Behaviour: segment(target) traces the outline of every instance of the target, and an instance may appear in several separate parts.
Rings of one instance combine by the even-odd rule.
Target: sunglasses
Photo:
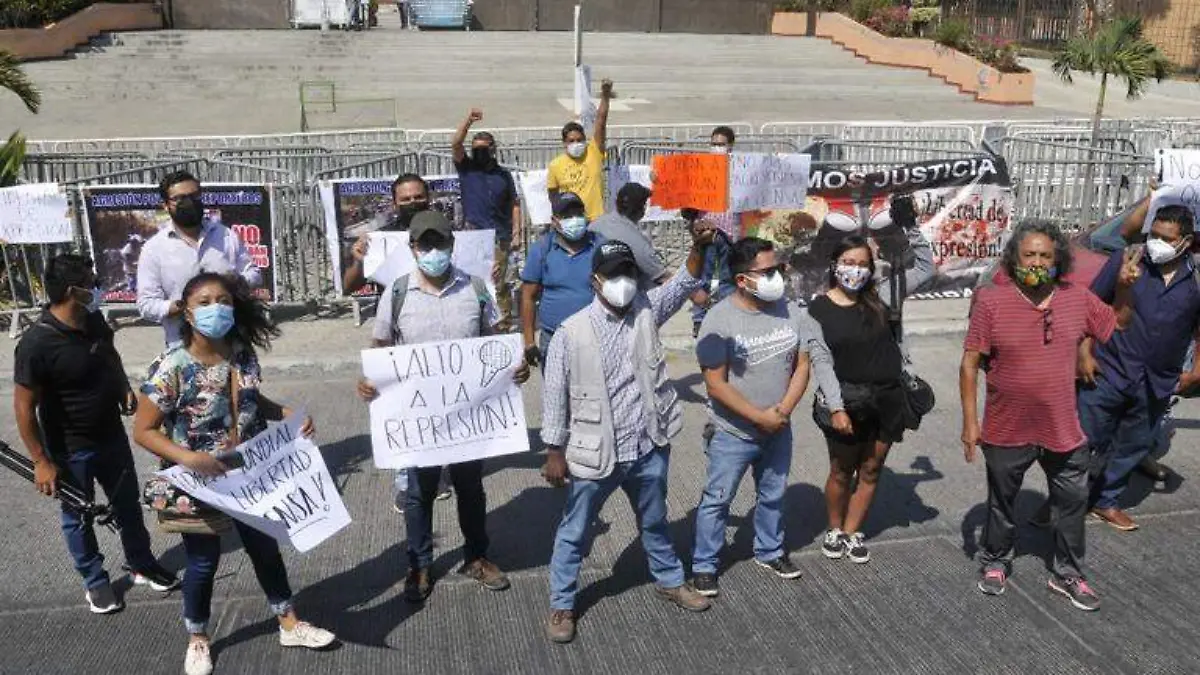
[[[786,265],[782,264],[779,264],[774,266],[766,268],[753,270],[746,270],[743,274],[758,274],[766,276],[769,276],[777,272],[783,274],[786,270]]]

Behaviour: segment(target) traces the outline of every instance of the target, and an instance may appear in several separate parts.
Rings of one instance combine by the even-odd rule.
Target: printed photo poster
[[[935,270],[933,277],[916,288],[907,288],[909,295],[916,298],[961,297],[968,295],[979,277],[1001,253],[1012,215],[1013,199],[1007,166],[1000,157],[980,156],[902,165],[885,171],[865,173],[844,169],[812,165],[804,209],[760,210],[740,213],[741,235],[766,238],[785,251],[790,263],[789,294],[802,303],[827,289],[830,255],[839,242],[848,235],[866,236],[877,256],[877,273],[891,273],[885,259],[895,259],[907,269],[918,263],[910,242],[914,237],[930,244]],[[890,210],[892,196],[912,195],[920,234],[903,232],[892,226]]]
[[[136,302],[138,261],[144,246],[148,240],[172,222],[162,202],[157,185],[111,185],[82,187],[86,221],[85,228],[97,270],[97,279],[104,292],[103,301],[107,304]],[[271,303],[277,296],[275,266],[273,192],[268,184],[202,184],[202,195],[206,221],[223,225],[235,233],[261,271],[263,282],[256,292],[261,299]]]
[[[357,178],[324,181],[318,187],[325,218],[327,243],[333,264],[335,289],[339,295],[346,295],[342,286],[343,271],[352,259],[352,247],[359,237],[372,232],[389,229],[396,217],[391,191],[394,178],[380,179]],[[466,225],[462,207],[459,178],[455,175],[424,177],[430,188],[431,209],[442,212],[451,222],[456,230],[465,229]],[[383,290],[376,284],[369,283],[351,295],[355,297],[376,297]]]

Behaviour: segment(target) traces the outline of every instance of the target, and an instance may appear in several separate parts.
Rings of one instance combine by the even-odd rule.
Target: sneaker
[[[668,589],[655,585],[655,591],[659,597],[670,602],[683,609],[692,612],[702,612],[710,608],[711,604],[707,598],[701,595],[685,583],[678,587]]]
[[[1050,589],[1069,598],[1073,606],[1084,611],[1097,611],[1100,607],[1100,600],[1097,594],[1091,589],[1086,580],[1081,578],[1063,579],[1051,577],[1048,583]]]
[[[484,588],[494,591],[502,591],[510,588],[510,582],[501,570],[492,562],[483,558],[464,564],[458,571],[458,573],[469,577],[481,584]]]
[[[129,570],[133,585],[146,585],[158,592],[168,592],[179,588],[181,584],[177,577],[155,562],[155,565],[139,570]]]
[[[838,528],[828,529],[825,535],[822,546],[822,552],[828,559],[840,559],[846,554],[846,542],[845,533]]]
[[[331,632],[300,620],[290,631],[280,627],[280,644],[284,647],[303,647],[308,649],[317,650],[328,647],[336,641],[335,635]]]
[[[980,592],[989,595],[1002,595],[1006,588],[1006,574],[1003,568],[994,567],[985,569],[977,585]]]
[[[122,602],[118,600],[110,584],[105,583],[85,592],[85,597],[89,605],[90,611],[95,614],[111,614],[121,610],[125,607]]]
[[[184,669],[185,675],[210,675],[213,671],[213,664],[210,651],[210,646],[208,640],[190,640],[185,657]]]
[[[787,555],[783,555],[775,559],[766,562],[755,559],[756,564],[773,572],[782,579],[796,579],[802,576],[802,572],[794,565]]]
[[[431,593],[432,589],[432,579],[428,568],[424,569],[411,569],[408,574],[406,579],[404,591],[404,596],[406,600],[412,603],[420,603],[425,601]]]
[[[864,543],[865,536],[860,532],[846,535],[845,541],[846,555],[852,562],[862,564],[869,562],[870,558],[869,552]]]
[[[575,613],[571,610],[553,610],[547,622],[546,630],[548,639],[556,643],[563,644],[571,642],[575,638],[576,632],[576,628]]]
[[[692,582],[692,586],[696,593],[706,597],[716,597],[719,593],[718,579],[716,574],[710,573],[699,573],[694,575]]]
[[[398,514],[404,514],[407,497],[407,492],[402,491],[395,494],[393,505],[393,510]]]

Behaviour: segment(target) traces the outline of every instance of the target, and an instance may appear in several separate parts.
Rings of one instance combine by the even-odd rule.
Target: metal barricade
[[[606,129],[607,140],[656,139],[685,140],[708,134],[717,126],[728,126],[738,135],[755,133],[753,125],[745,122],[719,123],[650,124],[609,124]],[[471,132],[486,131],[492,134],[501,150],[507,145],[516,145],[532,142],[551,142],[561,144],[561,126],[544,126],[540,127],[474,128]],[[411,132],[409,139],[426,147],[440,146],[448,148],[456,130],[451,128]],[[586,133],[590,136],[592,129],[585,129]]]
[[[834,162],[865,172],[883,170],[893,166],[952,157],[978,155],[980,150],[965,141],[956,142],[946,141],[936,144],[921,141],[861,142],[819,138],[803,148],[802,152],[810,154],[815,162]]]

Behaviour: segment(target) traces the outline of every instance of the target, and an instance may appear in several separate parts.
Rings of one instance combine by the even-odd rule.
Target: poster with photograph
[[[999,257],[1010,222],[1013,200],[1008,171],[1002,158],[981,156],[910,164],[883,171],[867,173],[813,165],[804,209],[755,210],[740,214],[741,234],[769,239],[785,251],[790,263],[790,295],[803,302],[827,289],[829,262],[833,249],[845,236],[860,235],[870,240],[877,257],[877,270],[888,273],[886,259],[896,260],[907,269],[919,263],[912,241],[930,245],[934,267],[932,277],[916,288],[906,289],[915,298],[962,297],[969,294],[979,275]],[[911,194],[917,214],[917,232],[905,232],[892,225],[890,210],[892,196]]]
[[[170,226],[171,219],[163,205],[157,185],[115,185],[111,186],[87,186],[82,189],[86,220],[85,228],[97,270],[97,280],[104,292],[103,303],[136,303],[138,261],[145,244],[162,229]],[[259,184],[204,184],[201,189],[206,221],[225,226],[235,233],[261,271],[263,282],[256,292],[263,301],[271,302],[277,298],[275,266],[273,203],[271,186]]]
[[[319,186],[319,193],[325,217],[327,243],[333,264],[335,289],[339,295],[345,295],[342,285],[343,271],[351,259],[351,249],[358,238],[371,232],[388,229],[396,217],[391,191],[393,179],[363,179],[324,180]],[[430,188],[431,209],[442,212],[451,222],[456,230],[465,229],[465,219],[461,203],[460,185],[457,175],[424,177]],[[382,291],[377,284],[370,283],[351,295],[354,297],[375,297]]]

